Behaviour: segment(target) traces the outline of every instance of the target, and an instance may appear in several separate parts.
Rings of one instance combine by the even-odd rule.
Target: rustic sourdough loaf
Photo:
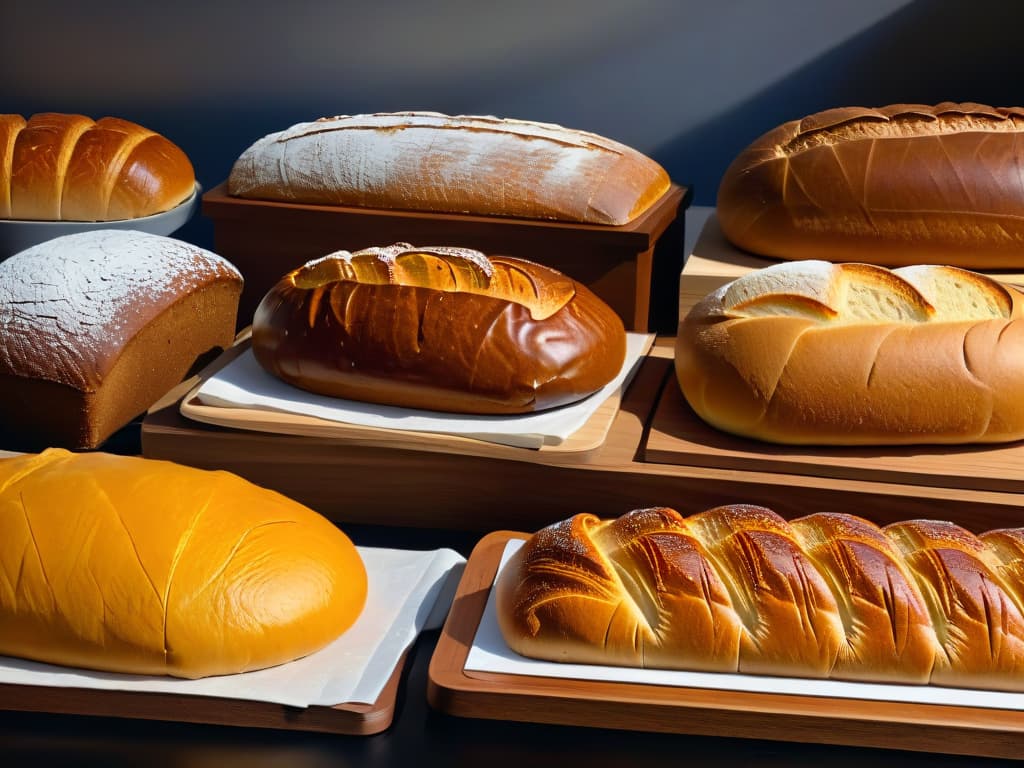
[[[42,453],[0,460],[0,653],[56,664],[120,672],[195,677],[236,673],[280,664],[316,651],[342,634],[360,615],[367,592],[366,572],[358,553],[347,537],[327,520],[306,507],[226,472],[209,472],[160,461],[98,453],[75,454],[55,448]]]
[[[388,247],[336,253],[309,263],[285,276],[262,300],[253,322],[253,351],[258,362],[271,373],[292,384],[317,393],[356,400],[440,411],[491,414],[528,412],[570,403],[596,391],[616,377],[625,359],[626,335],[620,318],[584,286],[550,268],[519,259],[486,256],[470,249],[443,247],[418,248],[402,243]]]
[[[724,233],[735,245],[755,253],[786,259],[826,258],[831,261],[864,261],[887,266],[939,263],[975,269],[1024,267],[1024,145],[1020,140],[1024,125],[1024,108],[994,108],[978,104],[943,103],[935,106],[898,104],[875,109],[856,107],[832,109],[789,122],[768,132],[739,154],[724,174],[718,193],[717,213]]]
[[[641,215],[668,190],[670,182],[665,170],[648,157],[618,142],[587,132],[537,122],[474,116],[451,116],[430,112],[396,113],[330,117],[296,125],[258,140],[237,159],[228,181],[229,194],[246,198],[391,209],[404,209],[622,225]]]
[[[32,247],[0,263],[0,428],[7,439],[5,448],[36,449],[53,445],[75,448],[93,448],[149,406],[180,381],[206,353],[232,344],[242,279],[233,266],[213,253],[174,239],[128,230],[100,230],[58,238]]]
[[[1024,439],[1024,329],[1021,293],[983,276],[952,267],[916,266],[892,270],[869,265],[808,261],[783,263],[752,272],[720,288],[696,305],[681,322],[676,347],[676,370],[683,393],[695,412],[711,425],[734,434],[782,443],[881,444],[996,442]]]
[[[519,654],[555,661],[718,672],[763,674],[1024,691],[1024,529],[999,530],[977,536],[949,522],[917,520],[880,527],[852,515],[820,512],[788,523],[768,508],[732,504],[685,518],[670,508],[639,509],[612,521],[582,514],[539,531],[514,554],[499,575],[496,588],[498,622],[508,645]]]
[[[137,124],[118,118],[106,117],[96,121],[81,115],[40,112],[27,121],[19,115],[0,115],[0,218],[34,220],[109,221],[138,218],[166,211],[178,205],[195,192],[195,178],[192,165],[182,150],[164,137]]]

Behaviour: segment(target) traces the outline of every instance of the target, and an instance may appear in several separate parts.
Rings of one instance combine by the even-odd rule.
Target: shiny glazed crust
[[[98,453],[75,454],[53,449],[0,461],[0,653],[55,664],[127,673],[167,675],[192,678],[241,672],[280,664],[316,651],[342,634],[358,618],[366,597],[366,570],[351,541],[328,521],[302,505],[225,472],[209,472],[160,461]]]
[[[1024,691],[1024,529],[993,531],[978,537],[946,521],[908,521],[881,528],[853,515],[822,513],[787,522],[768,508],[732,504],[685,518],[667,507],[637,510],[611,521],[582,514],[539,531],[507,563],[496,584],[498,622],[508,645],[519,654],[555,661],[720,672],[732,672]]]
[[[420,248],[401,244],[351,253],[341,252],[307,264],[285,276],[260,303],[253,324],[253,351],[260,364],[271,373],[296,386],[319,394],[391,405],[461,413],[504,414],[529,412],[566,404],[596,392],[618,374],[625,357],[625,330],[617,315],[585,287],[547,267],[517,259],[485,256],[473,250],[452,248]]]
[[[1020,138],[1024,125],[1022,108],[993,108],[985,105],[944,103],[934,106],[900,104],[874,109],[855,107],[833,109],[781,125],[759,138],[737,156],[724,175],[719,189],[717,214],[724,233],[736,245],[751,252],[786,259],[826,259],[832,261],[863,261],[886,266],[940,263],[972,269],[1017,268],[1024,265],[1024,152]]]
[[[144,217],[174,208],[195,192],[195,177],[191,163],[181,149],[162,136],[141,126],[118,118],[106,117],[95,122],[85,116],[55,113],[41,113],[32,116],[27,122],[19,115],[0,115],[0,218],[25,220],[110,221]]]

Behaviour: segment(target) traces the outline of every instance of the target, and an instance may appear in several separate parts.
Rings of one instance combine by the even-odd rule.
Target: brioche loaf
[[[680,325],[674,361],[682,391],[696,413],[713,426],[731,433],[780,443],[809,444],[890,444],[997,442],[1024,439],[1024,329],[1021,293],[982,276],[952,267],[918,266],[892,270],[869,265],[809,261],[781,263],[746,275],[718,289],[691,309]]]
[[[939,263],[975,269],[1024,267],[1024,149],[1019,138],[1024,130],[1024,109],[945,103],[934,106],[897,104],[876,109],[854,107],[833,109],[781,125],[758,139],[740,153],[724,174],[718,193],[718,217],[725,235],[737,246],[755,253],[786,259],[826,258],[831,261],[864,261],[887,266]]]
[[[92,448],[146,409],[182,379],[205,353],[232,344],[242,280],[236,269],[215,254],[174,239],[127,230],[101,230],[55,238],[0,262],[0,429],[10,441],[3,447],[25,450],[53,446]]]
[[[298,387],[325,395],[385,404],[442,411],[493,414],[530,412],[565,404],[594,393],[617,375],[624,361],[626,338],[621,319],[587,288],[552,269],[523,260],[504,257],[487,257],[475,250],[441,247],[417,248],[403,242],[389,247],[335,253],[290,272],[266,295],[254,315],[252,348],[258,362],[269,372]]]
[[[625,224],[642,214],[669,189],[669,177],[657,163],[631,148],[594,134],[536,122],[473,116],[450,116],[429,112],[396,113],[330,117],[296,125],[258,140],[239,157],[228,178],[228,193],[238,197],[307,203],[549,219],[616,225]]]
[[[106,117],[95,122],[87,117],[72,114],[40,113],[26,121],[19,115],[0,115],[0,218],[31,220],[111,221],[143,217],[172,209],[195,192],[194,170],[186,155],[165,137],[134,123],[114,117]]]
[[[306,507],[224,471],[208,472],[160,461],[98,453],[76,454],[53,448],[43,453],[0,460],[0,654],[64,665],[127,673],[170,675],[191,678],[241,672],[280,664],[316,651],[342,634],[359,616],[367,593],[366,569],[350,540],[327,520]]]
[[[501,571],[496,586],[498,622],[508,645],[522,655],[555,661],[720,672],[731,672],[1023,691],[1024,682],[1024,529],[993,531],[978,537],[951,523],[917,520],[880,527],[846,514],[817,513],[788,523],[768,508],[734,504],[684,518],[669,507],[637,510],[607,522],[585,513],[543,529],[526,542]]]

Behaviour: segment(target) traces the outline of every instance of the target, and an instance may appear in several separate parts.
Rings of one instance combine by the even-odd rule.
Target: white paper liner
[[[290,663],[258,671],[194,680],[101,672],[51,665],[0,656],[0,683],[107,690],[153,692],[220,697],[278,703],[298,707],[352,703],[371,704],[376,701],[404,653],[422,630],[440,626],[453,598],[452,584],[459,579],[465,560],[453,550],[415,551],[358,547],[368,572],[368,600],[357,622],[337,640],[320,651]]]
[[[594,681],[632,683],[667,686],[803,696],[946,705],[1024,711],[1024,693],[1012,693],[921,685],[884,684],[722,673],[707,673],[548,662],[526,658],[517,654],[506,645],[496,619],[495,592],[492,588],[464,668],[468,671]],[[524,543],[521,539],[508,542],[502,557],[498,574],[512,554]]]
[[[505,416],[480,416],[453,414],[359,402],[314,394],[287,384],[261,369],[249,348],[203,383],[196,396],[204,405],[231,408],[257,409],[307,416],[352,425],[457,435],[494,443],[536,449],[546,445],[559,445],[580,429],[609,397],[628,384],[655,338],[651,334],[628,333],[626,357],[622,369],[615,379],[595,394],[574,404],[532,414]]]

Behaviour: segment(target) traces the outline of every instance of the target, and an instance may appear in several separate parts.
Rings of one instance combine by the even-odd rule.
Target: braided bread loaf
[[[1020,323],[1024,301],[1020,292],[981,275],[951,267],[917,266],[893,270],[867,265],[808,261],[777,264],[748,274],[720,288],[693,307],[680,325],[674,362],[682,391],[694,411],[712,426],[732,433],[780,443],[841,445],[1000,442],[1024,439],[1024,323]]]
[[[952,523],[920,520],[897,523],[881,528],[852,515],[822,513],[787,522],[770,509],[734,504],[684,518],[670,508],[642,509],[607,522],[584,513],[539,531],[508,561],[496,584],[498,620],[509,647],[523,655],[557,661],[707,671],[763,674],[1024,691],[1024,529],[996,530],[977,537]]]

